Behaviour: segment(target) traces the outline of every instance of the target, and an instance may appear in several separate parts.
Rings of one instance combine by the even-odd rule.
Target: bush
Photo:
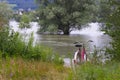
[[[51,49],[40,45],[39,44],[37,45],[33,45],[34,37],[33,39],[33,34],[31,34],[31,35],[27,42],[23,41],[25,40],[18,32],[14,32],[14,31],[7,28],[4,28],[4,29],[0,31],[0,44],[1,42],[0,47],[0,49],[2,57],[6,58],[7,56],[11,57],[16,56],[20,56],[26,59],[35,60],[39,60],[53,62],[58,64],[59,62],[59,64],[63,61],[58,59],[61,57],[59,55],[55,55]],[[53,57],[54,55],[54,59]]]

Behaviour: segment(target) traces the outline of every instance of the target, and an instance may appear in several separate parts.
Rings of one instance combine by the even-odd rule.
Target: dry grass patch
[[[39,61],[32,61],[24,60],[20,58],[18,59],[19,58],[14,58],[12,59],[10,58],[6,60],[1,60],[0,62],[2,65],[0,67],[0,80],[11,80],[9,79],[14,80],[67,80],[69,76],[70,73],[71,75],[71,70],[62,66],[63,65],[59,65],[59,66],[52,63],[48,63]]]

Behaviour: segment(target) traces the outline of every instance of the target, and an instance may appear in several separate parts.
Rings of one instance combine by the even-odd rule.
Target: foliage
[[[8,28],[4,28],[4,29],[0,31],[0,40],[1,44],[0,45],[0,49],[3,53],[1,54],[5,57],[7,55],[12,56],[14,52],[15,53],[16,53],[16,49],[19,50],[20,50],[20,48],[18,48],[24,44],[25,43],[21,44],[21,43],[20,39],[19,41],[20,37],[17,37],[20,35],[18,33],[14,33],[12,30],[11,33],[10,33]],[[19,45],[19,47],[16,46]]]
[[[32,79],[33,80],[39,79],[37,80],[44,80],[42,79],[51,80],[57,80],[55,79],[64,80],[119,80],[120,78],[120,63],[118,62],[108,62],[107,64],[101,65],[95,65],[90,63],[86,63],[82,64],[81,65],[76,67],[76,73],[72,73],[74,72],[69,68],[64,67],[59,65],[59,66],[52,63],[50,63],[39,61],[25,60],[19,57],[12,57],[14,58],[7,57],[6,61],[5,59],[0,59],[0,79],[3,80],[10,80],[8,79],[17,80],[15,79],[20,80],[22,79],[23,80],[29,79],[30,80]]]
[[[12,31],[14,30],[9,30],[9,29],[4,27],[4,29],[0,31],[0,44],[1,42],[0,47],[0,49],[2,57],[5,58],[8,56],[8,57],[19,56],[20,56],[25,59],[35,60],[39,60],[43,61],[52,62],[58,64],[63,64],[60,62],[64,62],[58,58],[61,56],[57,55],[54,55],[54,54],[52,50],[49,48],[39,45],[40,44],[33,45],[34,37],[33,39],[33,34],[30,35],[30,37],[27,42],[23,41],[26,40],[17,32]],[[54,59],[53,57],[54,56]]]
[[[12,18],[18,22],[20,22],[21,15],[17,14],[13,14],[14,17]]]
[[[26,14],[22,14],[24,15],[21,15],[19,27],[22,29],[23,28],[30,28],[30,24],[29,24],[31,20],[30,16]]]
[[[43,79],[48,80],[68,80],[68,78],[69,74],[73,74],[71,73],[71,69],[69,69],[59,65],[59,66],[52,63],[45,62],[39,61],[26,60],[19,57],[15,57],[11,58],[9,57],[5,60],[6,59],[1,59],[0,57],[0,79],[3,80],[27,80],[25,79],[30,80],[45,80]]]
[[[108,16],[108,15],[112,12],[110,7],[109,0],[99,0],[99,4],[98,17],[99,18],[98,22],[103,23],[105,23]]]
[[[119,66],[120,68],[120,63],[114,62],[109,62],[108,64],[100,65],[96,65],[89,63],[82,64],[82,65],[76,68],[75,80],[119,80],[120,78],[120,74],[119,73],[120,69]]]
[[[87,54],[87,57],[90,63],[91,62],[93,64],[100,64],[105,63],[108,59],[109,61],[109,58],[107,54],[105,54],[105,50],[97,48],[94,44],[94,51]]]
[[[14,15],[13,18],[14,19],[16,20],[14,21],[27,23],[29,22],[33,22],[31,21],[36,22],[37,22],[37,17],[36,19],[35,11],[31,11],[25,12],[27,11],[22,11],[20,15],[20,12],[13,14]]]
[[[7,23],[12,16],[12,12],[13,14],[11,6],[7,3],[5,2],[0,2],[0,27],[1,27],[6,24],[7,24]]]
[[[69,34],[69,33],[71,30],[71,28],[80,29],[82,25],[84,25],[92,20],[93,16],[93,11],[95,11],[95,3],[94,1],[96,0],[36,0],[39,2],[40,6],[39,10],[37,11],[37,15],[39,18],[39,22],[41,26],[41,30],[45,31],[50,29],[49,28],[52,26],[50,25],[54,25],[54,28],[58,30],[62,30],[64,33],[65,34]]]
[[[36,11],[32,11],[28,13],[28,14],[31,19],[31,21],[36,22],[38,22],[39,17],[37,17]]]
[[[107,52],[112,56],[110,57],[116,60],[119,60],[120,62],[120,57],[119,59],[120,55],[120,35],[119,37],[120,33],[120,22],[119,24],[120,20],[120,2],[117,0],[110,0],[109,3],[110,7],[109,8],[111,11],[111,13],[109,13],[106,19],[106,27],[105,25],[104,30],[106,33],[107,34],[112,38],[112,40],[111,44],[112,48],[107,50]]]

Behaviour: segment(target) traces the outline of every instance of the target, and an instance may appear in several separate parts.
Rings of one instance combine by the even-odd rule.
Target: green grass
[[[59,64],[59,66],[53,63],[51,63],[40,61],[35,61],[25,60],[21,58],[6,58],[8,59],[4,59],[0,61],[0,80],[68,80],[70,75],[68,74],[71,74],[71,70],[62,66],[62,65],[60,66]]]
[[[53,63],[33,60],[28,60],[18,57],[16,57],[12,58],[8,57],[5,59],[0,59],[0,80],[120,80],[120,63],[118,62],[110,62],[106,64],[100,64],[98,65],[92,64],[88,62],[80,65],[76,67],[75,72],[70,68],[63,67],[63,65],[57,65]]]
[[[89,63],[87,63],[83,64],[76,68],[76,73],[75,77],[77,77],[74,79],[79,80],[120,80],[120,62],[116,63],[118,62],[110,62],[107,64],[101,64],[97,65]]]

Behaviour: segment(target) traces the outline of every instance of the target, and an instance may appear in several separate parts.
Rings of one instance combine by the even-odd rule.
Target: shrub
[[[0,49],[2,57],[6,58],[7,56],[11,57],[16,56],[20,56],[26,59],[35,60],[39,60],[53,62],[59,64],[61,64],[62,60],[61,58],[61,60],[59,59],[60,57],[59,55],[55,55],[52,50],[52,49],[39,45],[40,44],[33,45],[34,37],[33,39],[33,34],[30,35],[30,37],[27,42],[23,41],[26,40],[17,32],[13,32],[15,31],[8,29],[7,27],[5,28],[4,29],[0,31],[0,44],[1,42],[0,47]],[[53,57],[54,55],[54,59]]]

